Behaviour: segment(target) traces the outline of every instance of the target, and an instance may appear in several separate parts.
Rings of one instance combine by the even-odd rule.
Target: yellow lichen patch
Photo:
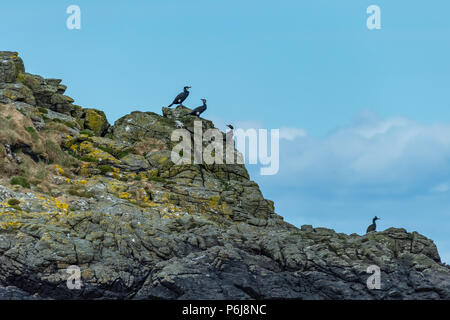
[[[67,148],[71,148],[73,151],[76,151],[75,139],[74,137],[70,135],[66,135],[65,138],[64,142],[64,146]],[[73,148],[75,145],[75,150]]]
[[[132,180],[136,177],[136,173],[132,172],[130,174],[129,172],[126,176],[130,179]]]
[[[146,203],[150,206],[153,207],[160,206],[160,204],[158,204],[152,201],[147,201],[146,199]]]
[[[179,207],[175,205],[170,204],[166,204],[163,208],[160,209],[161,218],[168,218],[172,219],[175,218],[179,218],[185,216],[187,213]]]
[[[110,154],[102,150],[95,148],[94,148],[86,155],[93,158],[97,160],[98,161],[106,161],[112,163],[120,163],[120,161],[118,160]]]
[[[83,167],[82,169],[81,167],[80,173],[81,175],[86,176],[89,174],[89,169],[85,167]]]
[[[17,95],[16,97],[12,92],[12,91],[7,90],[3,90],[3,95],[12,100],[16,100],[17,99]]]
[[[131,194],[127,192],[118,192],[118,194],[119,198],[124,199],[129,199],[131,198]]]
[[[9,222],[4,222],[0,223],[0,228],[4,230],[11,229],[16,229],[20,227],[21,225],[22,224],[18,221],[7,221]]]
[[[221,201],[221,197],[219,196],[214,196],[209,199],[210,200],[205,201],[205,208],[207,212],[224,213],[222,214],[228,215],[232,215],[232,207]]]
[[[220,200],[220,196],[214,196],[210,198],[210,201],[208,201],[208,205],[213,209],[218,210],[218,205]]]
[[[81,165],[82,168],[89,168],[93,166],[91,163],[87,162],[83,162]]]
[[[112,175],[114,179],[118,179],[122,178],[122,174],[120,174],[113,172],[113,174]]]
[[[57,164],[54,165],[56,169],[59,174],[64,174],[64,170]]]
[[[228,205],[226,203],[222,203],[221,207],[222,209],[221,211],[227,215],[233,214],[232,213],[232,208]]]
[[[120,191],[123,191],[125,186],[121,183],[119,181],[113,180],[114,181],[109,181],[108,184],[111,192],[116,193]]]
[[[68,212],[69,206],[67,203],[61,202],[56,198],[52,198],[56,207],[61,210],[62,210],[63,213],[67,213]]]
[[[108,182],[109,187],[109,191],[117,195],[117,197],[121,198],[122,199],[132,200],[136,200],[137,199],[132,199],[133,195],[129,192],[127,192],[128,186],[122,182],[120,181],[114,180]]]
[[[104,130],[107,123],[106,121],[106,117],[99,111],[91,109],[88,109],[86,113],[85,120],[85,125],[90,129],[96,134],[98,135]]]
[[[79,148],[80,152],[84,153],[88,153],[92,151],[94,148],[93,144],[91,142],[87,141],[83,141],[79,146]]]
[[[161,165],[167,161],[167,157],[160,157],[162,158],[158,159],[158,163]]]
[[[153,178],[158,176],[158,169],[152,169],[148,171],[147,170],[146,176],[149,178]]]
[[[87,184],[87,180],[83,179],[79,180],[72,180],[71,182],[72,184],[77,186],[78,185],[83,185]]]

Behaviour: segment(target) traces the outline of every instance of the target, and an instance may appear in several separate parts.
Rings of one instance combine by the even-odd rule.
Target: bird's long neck
[[[184,88],[184,92],[189,94],[189,92],[187,88]]]
[[[373,219],[373,224],[376,224],[376,218]]]

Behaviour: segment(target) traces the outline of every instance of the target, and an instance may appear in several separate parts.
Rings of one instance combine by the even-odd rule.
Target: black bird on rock
[[[189,93],[188,89],[192,88],[189,86],[185,86],[184,89],[184,91],[176,96],[176,97],[173,101],[168,107],[169,109],[172,105],[177,104],[183,106],[182,104],[189,95]]]
[[[373,232],[371,231],[376,231],[376,220],[379,220],[380,218],[379,219],[376,215],[373,219],[373,223],[372,224],[368,226],[366,233]]]
[[[203,105],[196,108],[190,113],[188,114],[190,115],[194,115],[198,117],[207,109],[206,100],[207,99],[201,99],[201,100],[203,103]]]

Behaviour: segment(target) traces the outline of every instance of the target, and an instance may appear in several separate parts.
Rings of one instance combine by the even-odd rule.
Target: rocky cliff
[[[0,52],[0,299],[98,299],[267,299],[282,298],[311,299],[450,299],[450,268],[441,262],[434,242],[417,233],[394,228],[361,236],[337,233],[329,229],[303,226],[299,229],[285,222],[274,211],[274,202],[265,199],[243,165],[176,165],[170,160],[171,132],[176,128],[183,127],[192,131],[193,119],[187,108],[163,109],[163,114],[135,111],[110,125],[102,111],[76,106],[72,98],[64,95],[66,88],[59,79],[49,79],[26,73],[22,59],[14,52]],[[82,289],[67,289],[67,268],[72,265],[80,267]],[[369,265],[377,265],[381,270],[381,289],[370,289],[366,286]],[[214,128],[213,122],[202,118],[203,128]]]

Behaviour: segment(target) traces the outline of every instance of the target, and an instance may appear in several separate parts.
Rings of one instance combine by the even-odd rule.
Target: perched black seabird
[[[373,232],[371,231],[376,231],[376,220],[379,220],[380,218],[379,219],[376,215],[373,219],[373,223],[372,224],[368,226],[366,233]]]
[[[172,105],[177,104],[182,106],[182,102],[188,97],[189,93],[188,89],[192,88],[189,86],[185,86],[184,89],[184,91],[176,96],[176,97],[173,101],[168,107],[169,109]]]
[[[207,99],[201,99],[201,100],[203,103],[203,105],[196,108],[190,113],[188,114],[190,115],[194,115],[198,117],[207,109],[206,100]]]

